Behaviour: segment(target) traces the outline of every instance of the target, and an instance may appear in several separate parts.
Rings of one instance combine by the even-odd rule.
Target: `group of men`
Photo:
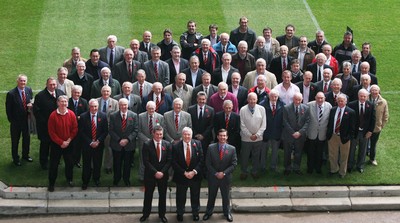
[[[209,199],[203,220],[208,220],[212,216],[217,189],[221,188],[224,215],[228,221],[232,221],[229,205],[229,191],[232,173],[240,156],[241,169],[240,180],[246,180],[249,174],[256,180],[269,169],[272,173],[278,171],[278,148],[283,147],[283,172],[285,176],[293,173],[302,175],[300,168],[303,149],[307,150],[307,173],[321,173],[324,159],[330,159],[329,175],[338,174],[342,178],[355,167],[359,172],[363,173],[367,151],[370,147],[370,161],[375,166],[376,144],[380,132],[388,120],[387,102],[381,97],[376,74],[376,61],[371,52],[371,44],[363,43],[361,53],[352,42],[352,33],[345,32],[342,43],[333,48],[325,40],[323,31],[316,31],[316,40],[309,42],[305,36],[295,37],[295,26],[286,25],[284,35],[272,39],[272,28],[263,28],[263,36],[257,36],[248,26],[248,18],[240,17],[238,29],[218,35],[218,26],[214,24],[209,26],[210,35],[205,37],[196,30],[196,23],[192,20],[187,23],[187,31],[180,36],[180,47],[173,39],[172,30],[166,29],[163,33],[165,38],[157,44],[151,42],[152,36],[150,31],[143,32],[143,42],[133,38],[128,49],[117,45],[117,36],[109,35],[106,47],[91,50],[89,60],[82,58],[78,47],[72,49],[71,56],[57,71],[57,78],[49,77],[46,82],[46,88],[38,93],[33,101],[33,92],[27,85],[27,75],[18,75],[16,88],[7,93],[6,107],[11,133],[13,163],[17,166],[21,165],[18,149],[18,143],[22,132],[22,159],[32,162],[29,152],[29,120],[35,119],[40,146],[39,161],[42,169],[49,169],[49,191],[54,191],[58,165],[62,155],[65,163],[65,176],[69,185],[73,186],[73,166],[80,167],[83,160],[82,189],[86,190],[91,179],[99,187],[102,166],[108,174],[114,172],[113,185],[117,187],[122,178],[126,186],[130,186],[131,168],[134,164],[135,147],[139,148],[138,178],[146,187],[142,222],[149,218],[154,187],[159,187],[159,216],[162,222],[167,222],[165,215],[165,199],[168,180],[170,174],[177,185],[177,219],[182,222],[187,191],[190,187],[193,220],[198,221],[200,184],[203,177],[207,178],[209,186]],[[271,158],[267,169],[267,155],[271,147]]]

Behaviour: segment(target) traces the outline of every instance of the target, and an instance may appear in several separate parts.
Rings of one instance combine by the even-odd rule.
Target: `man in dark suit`
[[[316,55],[316,62],[314,63],[309,64],[306,69],[307,71],[311,71],[313,75],[312,82],[315,83],[322,80],[323,78],[323,73],[324,69],[329,68],[330,68],[332,72],[333,68],[326,64],[325,65],[326,60],[327,60],[325,55],[322,53],[320,53]]]
[[[134,55],[133,56],[133,60],[135,60],[139,62],[143,65],[145,62],[149,60],[147,52],[144,52],[139,50],[140,46],[140,42],[136,39],[132,39],[130,43],[130,47],[132,50]]]
[[[231,85],[228,86],[228,91],[235,95],[238,101],[239,107],[239,109],[245,105],[247,104],[248,89],[240,85],[239,86],[241,79],[240,73],[236,72],[234,72],[231,77]],[[238,147],[235,146],[237,149],[238,151]]]
[[[79,61],[76,67],[76,71],[68,76],[67,78],[72,81],[73,81],[75,85],[80,85],[82,88],[81,97],[87,100],[87,101],[91,99],[90,95],[91,91],[91,89],[94,79],[92,75],[88,73],[85,72],[86,67],[85,62],[81,61]]]
[[[358,72],[351,74],[357,79],[358,83],[361,83],[361,76],[364,74],[368,74],[366,75],[370,76],[371,81],[371,85],[375,84],[378,85],[378,80],[375,74],[369,72],[370,70],[370,66],[368,62],[364,61],[365,62],[362,62],[360,66],[361,68],[361,72]]]
[[[358,93],[358,100],[353,101],[349,103],[349,107],[355,111],[356,117],[355,134],[355,138],[351,140],[347,171],[350,173],[354,165],[360,173],[364,173],[364,167],[368,142],[368,140],[371,136],[373,132],[375,125],[376,118],[375,113],[374,104],[368,100],[370,93],[365,89],[361,89]],[[355,156],[357,145],[359,146],[357,158],[357,163],[355,160]]]
[[[225,129],[219,130],[217,135],[218,143],[211,144],[208,149],[206,157],[206,167],[208,170],[208,199],[206,211],[205,215],[203,217],[204,221],[208,220],[212,215],[214,210],[215,202],[217,194],[219,188],[221,192],[222,198],[223,213],[227,220],[227,221],[232,222],[233,218],[231,213],[230,206],[229,192],[231,187],[232,174],[237,164],[237,157],[236,153],[235,148],[227,143],[228,135]]]
[[[150,60],[152,59],[151,50],[157,44],[151,43],[152,35],[150,31],[144,31],[143,35],[143,39],[140,43],[140,45],[139,50],[147,53],[148,57]]]
[[[313,50],[316,54],[324,52],[323,51],[323,46],[330,43],[325,40],[324,31],[320,30],[317,30],[315,36],[315,40],[311,41],[306,45]]]
[[[350,148],[350,140],[354,138],[355,126],[355,120],[356,118],[355,111],[347,106],[347,96],[344,94],[339,94],[337,97],[337,106],[333,107],[330,112],[327,132],[328,148],[329,152],[330,174],[331,175],[338,173],[340,178],[344,178],[346,174],[347,170],[347,165]]]
[[[273,58],[272,52],[271,51],[267,51],[265,47],[265,39],[263,36],[259,36],[256,41],[255,48],[254,48],[248,52],[254,56],[256,61],[260,58],[263,58],[266,62],[266,69],[269,70],[269,67],[271,62]]]
[[[127,109],[129,103],[126,98],[121,98],[119,101],[119,111],[114,112],[110,116],[110,123],[109,127],[110,141],[110,147],[112,148],[113,160],[113,168],[114,172],[113,185],[117,186],[121,178],[121,171],[123,175],[122,177],[126,186],[130,186],[130,172],[133,155],[134,150],[136,146],[136,139],[138,132],[138,118],[137,114]]]
[[[172,153],[171,144],[163,139],[163,129],[159,124],[153,128],[153,135],[152,139],[144,143],[142,149],[143,153],[142,155],[145,168],[144,177],[144,184],[145,190],[143,206],[143,215],[140,219],[140,223],[146,221],[149,216],[151,212],[152,206],[153,195],[155,187],[157,184],[159,194],[158,213],[160,220],[164,223],[169,222],[165,216],[166,210],[166,199],[168,179],[168,171],[171,165]]]
[[[199,67],[210,73],[214,73],[213,72],[216,68],[220,66],[220,59],[218,54],[212,47],[209,39],[203,39],[201,42],[201,47],[195,50],[192,55],[196,55],[199,59]]]
[[[146,111],[145,106],[146,105],[148,101],[154,101],[156,104],[156,112],[162,115],[166,112],[171,110],[172,108],[172,98],[169,94],[164,93],[162,84],[159,82],[155,82],[152,87],[152,91],[147,95],[143,97],[142,102],[142,111]]]
[[[121,93],[121,86],[118,80],[114,79],[111,75],[111,71],[108,67],[104,67],[101,71],[101,78],[97,80],[94,81],[91,90],[91,98],[96,98],[101,97],[101,91],[102,87],[108,85],[111,89],[111,95],[112,97]]]
[[[230,65],[232,60],[232,57],[230,53],[224,53],[222,56],[222,65],[214,70],[212,79],[213,81],[213,85],[217,86],[221,81],[223,81],[227,83],[229,85],[231,85],[231,79],[232,73],[237,72],[239,72],[239,70]]]
[[[267,156],[268,152],[268,148],[271,147],[271,155],[270,170],[273,172],[277,172],[278,156],[278,152],[279,146],[281,142],[283,117],[283,110],[285,105],[279,98],[279,93],[276,89],[272,89],[267,97],[262,101],[260,103],[261,106],[264,106],[266,112],[267,122],[267,127],[263,134],[263,141],[266,142],[266,148],[262,148],[261,151],[260,163],[261,171],[265,173],[267,168],[266,163]]]
[[[138,70],[142,68],[142,64],[140,62],[133,60],[133,52],[130,48],[124,50],[124,60],[117,63],[113,66],[112,73],[113,78],[119,81],[119,83],[123,83],[126,81],[128,81],[132,83],[136,81],[136,78]]]
[[[332,77],[333,73],[331,69],[329,68],[327,68],[323,70],[323,79],[315,83],[315,85],[317,88],[317,90],[322,92],[325,94],[332,91]],[[308,72],[310,72],[309,70]],[[341,84],[342,86],[342,83]]]
[[[80,116],[81,114],[85,112],[89,109],[87,100],[81,97],[82,91],[82,87],[79,85],[74,85],[71,90],[72,92],[72,96],[68,101],[68,109],[69,109],[74,112],[78,122],[79,124]],[[76,165],[79,169],[81,166],[80,161],[82,153],[81,141],[79,135],[71,142],[71,143],[73,150],[73,157],[74,165]]]
[[[85,72],[88,73],[93,76],[93,79],[96,80],[101,78],[101,70],[105,67],[109,67],[109,65],[107,63],[100,60],[100,55],[99,50],[95,49],[92,49],[90,53],[90,59],[85,63],[86,67]]]
[[[106,114],[102,112],[98,111],[99,104],[97,99],[91,99],[89,102],[89,111],[82,114],[79,120],[79,129],[81,141],[83,143],[78,146],[82,146],[83,168],[82,175],[82,190],[86,190],[90,180],[90,179],[93,174],[93,179],[96,186],[100,186],[100,176],[102,160],[103,159],[104,141],[108,133],[108,123]]]
[[[314,83],[311,82],[312,78],[312,74],[310,71],[306,71],[303,76],[303,81],[301,81],[295,84],[299,87],[299,89],[303,96],[303,103],[306,104],[309,102],[314,101],[315,99],[316,93],[317,95],[318,90]]]
[[[200,63],[199,58],[195,55],[193,56],[191,56],[189,62],[189,67],[181,71],[186,74],[186,83],[190,85],[194,88],[202,83],[202,74],[207,72],[199,67]]]
[[[33,96],[32,89],[26,86],[28,78],[23,74],[19,74],[17,80],[17,87],[16,87],[8,92],[6,98],[6,111],[8,120],[10,124],[11,147],[13,163],[17,166],[21,166],[20,158],[18,154],[18,147],[21,134],[22,134],[22,159],[32,163],[32,159],[29,155],[30,149],[30,137],[28,121],[29,121],[30,110],[32,109],[32,103],[31,103]]]
[[[341,92],[342,84],[342,83],[340,79],[338,78],[333,79],[335,80],[329,81],[331,82],[330,87],[331,85],[331,91],[327,91],[329,92],[325,93],[325,97],[327,98],[324,100],[332,105],[332,107],[337,106],[337,96],[340,94],[344,94]],[[346,97],[348,98],[347,95]]]
[[[46,88],[38,93],[35,97],[33,108],[33,112],[35,116],[36,120],[36,125],[38,137],[40,141],[40,150],[39,154],[40,158],[40,164],[42,169],[47,170],[48,168],[48,163],[50,144],[51,141],[49,136],[48,129],[48,119],[50,115],[53,111],[57,109],[57,98],[61,95],[65,95],[64,92],[56,88],[57,86],[56,79],[52,77],[49,77],[46,82]]]
[[[185,69],[189,67],[189,63],[187,59],[181,58],[181,48],[180,50],[179,46],[174,46],[171,51],[172,58],[169,59],[165,61],[169,66],[170,77],[169,79],[171,84],[175,82],[175,76],[180,73]]]
[[[299,46],[299,39],[298,37],[294,35],[296,30],[295,29],[294,25],[288,24],[285,28],[285,35],[280,36],[276,37],[276,39],[279,43],[281,47],[282,46],[284,45],[288,47],[288,51],[289,50],[297,46]]]
[[[206,72],[202,75],[201,79],[202,83],[194,88],[193,90],[191,104],[196,104],[197,100],[197,93],[201,91],[203,91],[206,93],[207,97],[207,105],[209,101],[209,100],[212,95],[218,91],[218,87],[212,84],[211,83],[211,74],[210,74]]]
[[[282,72],[285,70],[290,70],[290,67],[291,61],[293,58],[289,56],[288,55],[288,47],[284,45],[282,46],[281,44],[280,51],[280,56],[272,59],[269,69],[269,71],[275,74],[276,79],[278,84],[282,82]]]
[[[176,182],[176,196],[177,220],[182,223],[183,219],[183,215],[185,212],[186,196],[188,188],[190,188],[190,196],[193,219],[193,221],[199,221],[200,197],[200,193],[203,167],[204,163],[202,144],[197,140],[191,138],[193,134],[192,129],[188,127],[184,127],[182,131],[182,140],[173,146],[172,153],[172,166],[174,170],[173,181]]]
[[[192,124],[193,128],[193,138],[199,140],[203,146],[204,149],[208,148],[208,146],[212,140],[212,132],[214,116],[214,109],[206,104],[207,97],[204,91],[200,91],[197,95],[197,103],[189,107],[187,112],[191,115]],[[203,152],[206,153],[206,150]]]
[[[101,60],[106,63],[112,68],[115,64],[123,60],[124,48],[116,45],[117,41],[117,37],[115,35],[111,35],[107,37],[107,46],[99,49],[100,59]]]
[[[214,119],[214,127],[213,125],[215,137],[216,135],[215,141],[218,141],[217,134],[218,136],[218,131],[221,129],[226,129],[229,136],[228,140],[227,138],[227,143],[235,147],[237,155],[241,154],[240,153],[241,144],[240,131],[240,118],[239,114],[232,112],[233,106],[233,102],[230,100],[225,100],[223,103],[223,111],[221,111],[215,114]]]
[[[126,98],[128,101],[128,108],[129,110],[134,112],[134,113],[138,114],[140,113],[142,108],[141,99],[139,96],[132,93],[132,83],[127,81],[122,84],[122,93],[118,95],[114,96],[114,100],[115,98],[117,101],[122,98]]]
[[[162,83],[163,87],[167,86],[170,82],[169,77],[170,79],[169,67],[167,63],[163,61],[160,60],[161,53],[161,49],[157,46],[155,46],[151,49],[152,59],[144,63],[143,68],[145,70],[146,74],[146,80],[151,83],[158,82]]]

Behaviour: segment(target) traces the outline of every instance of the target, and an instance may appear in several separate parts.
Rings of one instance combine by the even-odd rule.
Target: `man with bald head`
[[[147,53],[149,59],[151,60],[152,56],[151,53],[151,49],[157,44],[151,43],[152,35],[153,34],[149,31],[144,31],[142,36],[143,38],[144,39],[140,42],[140,46],[139,49],[140,50]]]
[[[162,84],[160,82],[156,82],[152,85],[152,89],[148,95],[143,96],[142,103],[142,111],[146,110],[144,106],[146,105],[148,101],[154,101],[156,104],[156,112],[161,114],[162,115],[166,112],[172,109],[172,98],[169,94],[165,93],[164,92]]]
[[[139,40],[135,39],[132,39],[130,43],[130,49],[132,49],[133,53],[133,60],[135,60],[139,62],[143,65],[145,62],[149,60],[147,53],[148,52],[144,52],[140,50],[139,51],[140,45],[140,44]]]
[[[224,53],[228,53],[232,55],[238,52],[236,46],[229,41],[230,36],[226,33],[221,33],[220,37],[220,41],[212,46],[214,49],[218,54],[221,59],[221,63],[222,61],[222,57]]]
[[[218,84],[218,92],[213,94],[210,99],[208,104],[212,107],[214,108],[214,112],[216,113],[222,111],[223,111],[223,101],[227,100],[231,100],[233,103],[233,112],[239,113],[238,112],[238,101],[236,97],[232,93],[228,91],[228,86],[226,83],[222,82]]]
[[[282,78],[281,77],[282,73],[284,70],[288,70],[290,69],[290,65],[293,58],[288,55],[289,51],[288,47],[285,45],[281,45],[280,50],[280,56],[278,57],[273,58],[270,65],[269,71],[275,74],[277,82],[280,83],[282,82]]]

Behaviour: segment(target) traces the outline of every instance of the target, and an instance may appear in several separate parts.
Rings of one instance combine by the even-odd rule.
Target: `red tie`
[[[283,61],[282,70],[285,71],[287,69],[286,60],[287,59],[283,59]]]
[[[54,97],[56,97],[54,92],[51,93],[52,97],[56,98]]]
[[[96,129],[95,116],[96,115],[92,114],[91,125],[91,129],[92,141],[96,141]]]
[[[326,93],[328,88],[328,84],[326,81],[324,87],[323,92]]]
[[[159,100],[159,96],[156,96],[156,110],[154,111],[158,112],[160,101]]]
[[[178,126],[179,128],[178,121],[179,115],[177,114],[176,113],[175,120],[175,125],[177,132],[178,130]]]
[[[190,145],[191,144],[187,143],[186,154],[186,163],[189,168],[190,164],[190,160],[191,158],[190,149]]]
[[[341,119],[341,108],[338,108],[339,110],[337,118],[335,125],[335,132],[337,135],[340,131]]]
[[[276,110],[275,104],[272,104],[272,115],[275,116]]]
[[[155,78],[157,82],[158,80],[158,70],[157,63],[154,63],[154,68]]]
[[[226,128],[225,129],[227,130],[229,126],[229,115],[226,115],[225,122],[225,126]]]
[[[150,134],[152,134],[153,128],[152,115],[150,115],[149,118],[149,130]]]
[[[132,64],[128,64],[128,69],[130,78],[132,78]]]
[[[334,95],[334,104],[337,105],[337,95]]]
[[[143,98],[143,87],[141,84],[140,87],[139,93],[141,98]]]
[[[204,65],[205,64],[207,64],[207,53],[204,53],[203,58]]]
[[[219,155],[221,161],[223,158],[224,152],[223,145],[220,145],[219,150]]]
[[[161,152],[160,144],[158,141],[156,151],[158,161],[160,162]]]
[[[22,103],[25,110],[27,110],[26,97],[24,90],[21,91],[22,99]]]
[[[127,122],[126,119],[125,114],[122,114],[122,131],[125,131]]]

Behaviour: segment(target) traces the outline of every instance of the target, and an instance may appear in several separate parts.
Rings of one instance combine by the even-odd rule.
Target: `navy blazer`
[[[195,104],[189,107],[187,112],[191,115],[192,124],[193,128],[193,137],[197,134],[202,134],[204,138],[202,142],[203,146],[208,146],[208,145],[212,140],[212,133],[214,117],[214,109],[206,104],[203,108],[203,115],[201,120],[199,119],[198,114],[197,104]]]
[[[172,110],[172,98],[169,94],[162,92],[161,95],[161,100],[157,109],[156,107],[156,112],[162,115],[166,112]],[[149,91],[151,92],[147,95],[143,97],[142,102],[142,112],[145,112],[147,103],[150,99],[151,102],[153,99],[153,91]]]
[[[234,112],[231,112],[230,116],[229,116],[228,129],[226,129],[225,117],[225,112],[223,111],[219,111],[221,112],[216,113],[214,117],[214,132],[216,137],[220,129],[225,129],[227,130],[228,134],[228,138],[227,142],[235,147],[239,149],[240,147],[241,142],[240,131],[240,115]],[[214,141],[218,142],[217,136]]]
[[[280,140],[282,135],[283,123],[283,112],[285,104],[279,99],[276,103],[276,108],[275,115],[272,114],[272,110],[270,106],[270,102],[268,97],[259,104],[264,107],[266,112],[267,122],[267,127],[263,135],[263,141],[267,142],[270,139],[276,140]]]
[[[355,111],[347,106],[346,106],[344,110],[344,113],[341,120],[340,131],[340,135],[341,143],[344,144],[348,142],[350,140],[354,138],[355,132],[355,120],[356,118]],[[335,115],[338,108],[337,106],[336,106],[331,109],[329,117],[329,120],[327,132],[327,139],[330,140],[332,136],[334,131],[334,127],[335,123],[334,122]]]
[[[239,109],[247,104],[248,89],[242,86],[239,86],[239,88],[237,96],[238,103]],[[232,93],[233,93],[232,86],[233,85],[229,85],[228,87],[228,91]]]
[[[190,143],[190,151],[191,157],[189,166],[187,166],[186,161],[184,150],[184,144],[185,142],[181,140],[181,141],[172,146],[172,166],[174,170],[173,181],[179,184],[187,185],[191,181],[200,181],[202,178],[202,170],[204,166],[204,158],[202,145],[200,141],[192,139]],[[184,175],[185,172],[193,171],[195,169],[197,173],[191,180],[187,179]]]
[[[213,73],[211,81],[213,85],[218,86],[219,83],[223,81],[222,74],[222,64],[221,66],[215,69]],[[232,66],[230,66],[230,69],[228,73],[227,79],[226,81],[227,85],[231,85],[231,77],[233,72],[239,72],[239,70]]]
[[[93,142],[92,137],[91,114],[89,110],[81,115],[81,117],[79,121],[79,130],[80,136],[85,147],[90,147],[90,143]],[[102,112],[98,111],[97,113],[96,128],[96,140],[99,140],[100,144],[100,146],[104,146],[104,141],[108,134],[108,123],[106,114]]]
[[[20,95],[17,87],[14,88],[7,93],[6,100],[6,110],[8,121],[11,123],[21,125],[25,125],[27,124],[28,116],[28,110],[25,110],[25,109],[22,103],[22,99]],[[29,87],[25,87],[25,91],[26,103],[29,104],[33,97],[32,89]]]
[[[142,151],[142,155],[143,163],[145,167],[144,174],[144,179],[151,180],[155,179],[154,174],[159,171],[164,174],[163,179],[166,180],[168,179],[168,171],[171,166],[172,156],[172,151],[171,144],[165,140],[161,140],[161,161],[157,160],[156,148],[153,139],[150,139],[143,144]]]
[[[190,85],[194,88],[199,85],[202,84],[202,76],[205,71],[206,73],[206,71],[200,68],[198,70],[195,85],[193,86],[193,84],[191,72],[190,67],[189,67],[181,71],[186,74],[186,84]]]
[[[282,82],[282,71],[283,73],[282,67],[282,63],[280,55],[279,57],[273,58],[271,61],[270,68],[269,66],[269,71],[276,75],[276,79],[278,84]],[[291,56],[287,56],[287,60],[286,69],[289,70],[290,70],[290,66],[291,62],[293,59]]]
[[[78,100],[77,109],[75,112],[75,107],[73,98],[71,96],[68,101],[68,110],[69,108],[72,112],[73,111],[79,121],[79,119],[80,115],[85,112],[89,110],[89,108],[87,100],[81,97]]]
[[[360,124],[360,115],[359,106],[360,102],[357,100],[349,103],[348,106],[355,111],[356,120],[355,121],[355,131],[358,132],[356,131],[360,128],[364,129],[362,131],[364,136],[365,136],[367,132],[373,132],[375,125],[376,118],[375,113],[374,105],[371,101],[366,101],[364,104],[364,122],[362,126]]]

